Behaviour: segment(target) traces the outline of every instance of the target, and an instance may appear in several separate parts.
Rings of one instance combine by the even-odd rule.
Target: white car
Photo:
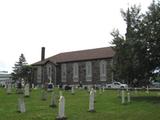
[[[119,82],[114,82],[110,84],[106,84],[106,88],[126,88],[124,89],[128,88],[128,85],[127,84],[123,84]]]
[[[155,80],[151,82],[151,87],[160,88],[160,81]]]

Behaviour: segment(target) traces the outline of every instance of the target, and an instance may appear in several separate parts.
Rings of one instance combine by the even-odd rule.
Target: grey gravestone
[[[54,92],[52,92],[51,96],[51,100],[50,107],[56,107],[56,96]]]
[[[7,85],[7,94],[11,94],[12,89],[12,85],[13,84],[9,83]]]
[[[25,97],[29,97],[30,96],[29,85],[28,83],[27,83],[24,88],[24,95]]]
[[[21,82],[18,82],[17,87],[17,93],[19,94],[23,94],[22,86]]]
[[[130,93],[128,91],[127,96],[127,102],[130,103],[131,101],[130,97]]]
[[[125,102],[125,91],[123,89],[121,92],[121,103],[124,104]]]
[[[135,88],[135,94],[137,94],[137,88]]]
[[[47,100],[47,94],[46,90],[42,90],[41,99],[42,100],[44,101]]]
[[[74,95],[75,93],[74,86],[72,86],[71,90],[71,94]]]
[[[22,96],[21,95],[18,99],[18,112],[22,113],[26,112],[25,102],[24,101],[24,97]]]
[[[93,88],[90,92],[89,101],[89,112],[95,112],[94,105],[95,99],[94,101],[95,93],[94,89]]]
[[[35,87],[33,83],[32,84],[32,89],[34,89],[34,87]]]
[[[105,92],[105,87],[103,85],[103,92]]]
[[[126,89],[127,93],[129,90],[129,88],[127,86]]]
[[[148,95],[149,93],[149,87],[147,85],[146,92]]]
[[[58,115],[56,119],[57,120],[66,120],[67,119],[65,115],[65,100],[64,96],[60,96],[59,103]]]
[[[88,86],[87,89],[88,89],[88,93],[90,93],[91,89],[91,86]]]
[[[99,91],[100,96],[102,93],[102,88],[100,86]]]

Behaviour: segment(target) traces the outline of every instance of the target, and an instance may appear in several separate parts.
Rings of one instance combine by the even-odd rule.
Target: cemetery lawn
[[[96,96],[95,107],[96,112],[92,113],[88,112],[88,97],[89,95],[87,91],[83,90],[76,90],[76,91],[75,95],[71,95],[71,91],[63,91],[63,94],[66,100],[66,104],[65,109],[66,107],[66,113],[65,113],[68,120],[159,120],[160,118],[160,96],[159,92],[150,92],[149,95],[143,91],[144,92],[138,92],[138,94],[131,92],[132,97],[131,98],[131,102],[132,103],[123,105],[121,104],[121,100],[117,95],[117,91],[111,90],[106,90],[104,91],[101,96],[97,90]],[[41,90],[32,90],[30,97],[26,98],[25,97],[26,111],[25,113],[19,113],[17,112],[18,94],[13,93],[9,95],[7,95],[4,89],[0,88],[0,120],[55,120],[56,117],[58,112],[58,107],[54,108],[49,108],[51,92],[48,92],[48,97],[47,101],[42,101],[41,98]],[[58,95],[59,95],[58,89],[56,89],[55,92]]]

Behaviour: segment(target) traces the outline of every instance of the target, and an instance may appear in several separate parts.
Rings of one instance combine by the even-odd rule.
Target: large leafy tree
[[[21,81],[24,80],[24,82],[29,82],[31,78],[31,70],[32,70],[31,66],[28,65],[26,61],[25,57],[22,53],[19,58],[19,61],[15,63],[14,68],[13,66],[13,71],[12,76],[15,81],[23,82]]]
[[[120,35],[118,31],[114,31],[111,33],[114,38],[112,43],[114,44],[114,48],[113,48],[116,52],[114,59],[114,68],[115,74],[117,78],[118,79],[129,84],[133,84],[134,80],[137,79],[138,75],[138,71],[139,63],[138,54],[136,54],[138,50],[139,50],[141,46],[141,42],[138,38],[141,31],[140,26],[141,26],[142,16],[144,15],[140,14],[140,7],[132,6],[134,7],[128,8],[128,10],[126,12],[122,11],[121,12],[125,22],[126,22],[127,27],[125,36]]]
[[[150,66],[150,70],[152,71],[156,69],[154,68],[160,67],[160,51],[159,53],[160,49],[160,1],[157,1],[157,4],[154,0],[150,6],[149,5],[149,9],[146,13],[146,16],[144,18],[144,23],[143,23],[145,27],[144,26],[144,31],[145,31],[143,35],[144,38],[146,43],[147,49],[147,53]]]
[[[113,49],[114,49],[116,53],[114,59],[114,65],[115,77],[120,80],[124,80],[129,83],[127,84],[132,84],[136,82],[139,85],[145,85],[149,83],[149,78],[153,75],[153,71],[158,67],[160,66],[160,52],[156,51],[160,49],[160,3],[159,1],[156,3],[153,1],[149,8],[149,10],[144,14],[140,13],[140,7],[133,6],[127,9],[127,11],[121,11],[122,15],[127,26],[125,36],[120,35],[117,31],[112,32],[112,35],[114,38],[112,42],[114,46]]]

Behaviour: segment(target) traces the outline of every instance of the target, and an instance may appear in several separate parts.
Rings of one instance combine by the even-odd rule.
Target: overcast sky
[[[41,57],[41,48],[42,46],[46,47],[46,57],[47,57],[63,52],[79,50],[96,48],[109,46],[112,39],[112,37],[110,34],[114,28],[118,28],[123,35],[126,27],[120,13],[120,9],[125,9],[129,6],[134,4],[141,5],[142,10],[145,11],[149,5],[153,0],[0,0],[0,70],[6,70],[11,72],[15,62],[18,61],[20,54],[23,53],[26,59],[29,64],[39,61]]]

